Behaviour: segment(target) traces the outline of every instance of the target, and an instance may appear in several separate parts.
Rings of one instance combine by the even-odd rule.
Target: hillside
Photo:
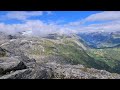
[[[1,48],[2,48],[8,51],[9,53],[10,51],[10,57],[11,55],[14,56],[23,54],[29,57],[30,58],[34,58],[39,61],[39,59],[43,59],[49,57],[53,57],[53,56],[57,57],[61,57],[65,59],[65,62],[68,62],[72,64],[82,63],[83,64],[87,64],[84,62],[91,58],[85,53],[87,52],[83,52],[85,51],[83,50],[87,48],[75,38],[73,37],[68,38],[66,37],[58,39],[48,39],[48,36],[47,38],[35,37],[27,37],[25,38],[21,38],[9,40],[7,43],[1,44]]]
[[[120,32],[118,31],[116,32],[95,32],[78,34],[91,48],[110,48],[115,47],[120,45]]]
[[[75,35],[71,35],[69,36],[65,35],[53,34],[49,34],[48,36],[44,37],[35,37],[31,36],[27,37],[19,35],[20,36],[8,35],[4,35],[1,37],[6,37],[6,42],[0,44],[0,70],[1,74],[0,75],[3,77],[0,77],[1,79],[4,78],[4,79],[11,78],[30,78],[77,78],[87,78],[85,79],[94,78],[119,78],[119,75],[115,74],[111,74],[114,73],[119,73],[118,70],[111,69],[111,66],[109,66],[109,63],[106,63],[105,60],[99,59],[98,61],[97,56],[93,51],[95,51],[96,50],[88,48],[87,44],[79,37]],[[54,74],[54,77],[50,76],[43,77],[44,73],[43,75],[40,73],[43,73],[46,72],[46,74],[50,73]],[[67,77],[65,73],[69,73]],[[75,72],[70,71],[72,70],[75,70]],[[108,71],[112,72],[112,73],[106,72]],[[34,75],[38,75],[39,76],[34,76]],[[50,71],[52,68],[52,72]],[[56,75],[56,73],[60,73]],[[115,65],[116,68],[115,69],[118,67],[116,66]],[[7,65],[7,66],[4,65],[8,64]],[[59,68],[62,67],[62,69]],[[47,72],[46,70],[47,67]],[[102,76],[97,76],[100,75]],[[109,69],[110,67],[110,71]]]
[[[102,66],[102,69],[104,69],[110,72],[120,73],[120,56],[119,58],[120,52],[120,32],[118,31],[116,32],[100,32],[86,33],[79,35],[89,47],[86,51],[89,56],[95,59],[95,60],[98,64]]]
[[[116,47],[112,48],[108,48],[100,49],[89,49],[89,51],[88,51],[90,56],[93,57],[94,57],[95,60],[104,62],[105,64],[109,66],[109,67],[106,68],[107,71],[113,72],[120,73],[120,48],[118,47],[114,48]],[[105,66],[104,67],[105,69]]]
[[[81,43],[77,37],[73,36],[71,37],[63,37],[59,39],[48,39],[48,36],[47,38],[35,37],[29,37],[23,38],[13,39],[8,42],[1,45],[1,48],[5,49],[5,50],[11,54],[8,56],[15,56],[24,55],[30,58],[34,58],[35,59],[39,62],[47,62],[53,58],[53,61],[55,57],[56,58],[56,62],[62,63],[76,64],[81,64],[86,66],[87,67],[93,67],[98,69],[102,69],[104,67],[99,64],[100,63],[102,63],[102,61],[96,62],[96,60],[88,55],[86,51],[87,49],[87,47],[86,47]]]

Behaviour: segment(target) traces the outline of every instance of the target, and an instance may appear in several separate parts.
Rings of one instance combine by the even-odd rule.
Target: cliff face
[[[0,43],[0,79],[109,79],[120,78],[120,75],[118,74],[110,73],[105,70],[102,70],[103,67],[106,64],[99,64],[98,61],[95,60],[87,54],[86,49],[87,51],[87,47],[85,47],[83,43],[79,42],[79,40],[74,36],[68,37],[64,36],[60,36],[52,34],[53,37],[58,39],[48,38],[48,36],[43,38],[39,37],[23,37],[11,36],[10,37],[5,35],[2,35],[6,37],[1,40],[3,40],[3,42],[5,38],[5,41],[5,42]],[[102,69],[100,70],[97,69]]]

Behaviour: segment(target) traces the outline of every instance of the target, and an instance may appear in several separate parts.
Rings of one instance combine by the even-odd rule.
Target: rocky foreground
[[[99,70],[92,68],[86,68],[82,65],[68,65],[70,64],[62,65],[55,62],[42,63],[38,63],[34,60],[28,58],[24,56],[22,56],[22,58],[18,56],[14,57],[11,57],[7,58],[9,57],[0,58],[0,79],[120,79],[120,75],[112,73],[110,73],[104,70]]]

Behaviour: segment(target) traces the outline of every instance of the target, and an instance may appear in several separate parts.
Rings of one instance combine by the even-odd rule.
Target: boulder
[[[1,77],[0,78],[1,79],[30,79],[30,78],[26,76],[30,73],[31,73],[31,70],[29,69],[25,69],[23,70],[18,70],[14,72],[7,75],[5,75]]]
[[[53,74],[49,68],[44,67],[41,67],[37,68],[33,68],[35,69],[31,68],[20,70],[18,70],[14,72],[12,72],[6,75],[1,76],[0,79],[51,79],[52,78],[52,74]]]
[[[16,58],[23,62],[24,62],[24,63],[27,67],[31,68],[35,67],[36,63],[36,60],[35,59],[31,59],[23,54],[19,55],[21,56],[15,56]]]
[[[18,38],[14,35],[8,35],[8,39],[16,39]]]
[[[26,69],[27,67],[23,62],[14,57],[2,57],[4,58],[0,58],[0,74],[5,74],[11,71],[21,70],[22,69]]]
[[[120,75],[119,74],[111,73],[108,72],[104,70],[99,70],[91,68],[86,68],[82,65],[62,65],[52,62],[51,63],[41,64],[36,64],[36,67],[32,68],[25,69],[21,70],[18,70],[2,76],[1,78],[0,76],[0,79],[120,79]]]

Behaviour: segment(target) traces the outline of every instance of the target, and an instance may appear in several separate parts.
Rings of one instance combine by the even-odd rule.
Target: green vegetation
[[[87,55],[86,54],[82,49],[82,48],[75,43],[72,39],[70,40],[71,39],[66,39],[64,38],[61,43],[59,42],[60,43],[55,43],[48,41],[47,41],[45,45],[44,43],[45,49],[45,53],[47,54],[56,55],[54,54],[61,56],[65,58],[65,60],[69,60],[67,61],[70,62],[72,64],[80,64],[80,63],[85,65],[87,63],[83,62],[90,57]]]
[[[108,63],[108,61],[104,59],[106,57],[102,57],[106,55],[103,55],[107,53],[100,53],[100,51],[103,52],[102,50],[98,49],[99,50],[94,49],[88,50],[90,51],[85,51],[82,46],[81,42],[79,42],[74,38],[63,38],[59,40],[44,39],[43,41],[37,41],[37,44],[33,44],[29,50],[28,54],[35,56],[35,57],[39,56],[37,57],[44,56],[55,55],[63,57],[64,59],[65,60],[71,64],[82,64],[86,67],[94,68],[99,69],[104,69],[110,71],[112,71],[112,66],[117,65],[115,64],[117,63],[112,60],[111,59]],[[112,52],[111,55],[112,57]],[[110,52],[109,50],[108,52]],[[110,56],[109,58],[111,58]],[[109,54],[108,55],[109,57]]]
[[[37,41],[36,40],[37,44],[33,44],[29,50],[28,48],[28,52],[31,56],[32,55],[36,57],[45,56],[54,55],[63,57],[66,61],[72,64],[81,64],[85,66],[86,67],[99,69],[103,70],[107,70],[107,71],[116,73],[120,73],[120,48],[111,48],[95,49],[91,49],[89,48],[86,50],[85,51],[83,47],[87,48],[83,45],[83,42],[78,42],[76,38],[68,38],[64,37],[58,40],[50,39],[41,39]]]
[[[71,45],[65,45],[59,44],[61,45],[57,45],[58,51],[59,51],[58,54],[66,58],[66,60],[69,60],[70,62],[75,64],[80,63],[84,64],[83,59],[86,59],[84,52],[80,51],[79,48],[76,47]]]
[[[14,51],[19,53],[21,50],[26,55],[31,58],[35,58],[37,60],[42,57],[44,58],[45,55],[45,57],[50,56],[55,56],[62,57],[63,61],[68,62],[68,63],[76,65],[77,64],[81,64],[85,66],[86,67],[90,68],[94,68],[104,70],[106,70],[110,72],[115,72],[120,73],[120,48],[112,48],[96,49],[92,49],[85,47],[88,46],[83,44],[85,44],[83,40],[79,41],[78,40],[76,37],[68,38],[64,36],[60,39],[54,39],[38,38],[34,38],[26,40],[22,40],[19,47],[19,43],[14,45],[14,43],[10,43],[12,44],[7,46],[9,47],[10,45],[10,49],[11,51],[13,50]],[[6,55],[6,52],[2,51],[4,52],[0,52],[0,57],[2,57]],[[16,45],[17,47],[13,47]],[[14,49],[11,49],[12,46],[13,48]],[[6,49],[8,48],[3,47]]]
[[[120,48],[105,48],[103,49],[90,49],[88,52],[88,54],[92,57],[97,61],[102,61],[103,62],[108,66],[110,67],[105,69],[111,72],[115,72],[120,73]]]
[[[4,52],[0,52],[0,57],[2,57],[6,56],[6,53]]]
[[[2,57],[6,56],[6,51],[4,49],[0,48],[0,57]]]

